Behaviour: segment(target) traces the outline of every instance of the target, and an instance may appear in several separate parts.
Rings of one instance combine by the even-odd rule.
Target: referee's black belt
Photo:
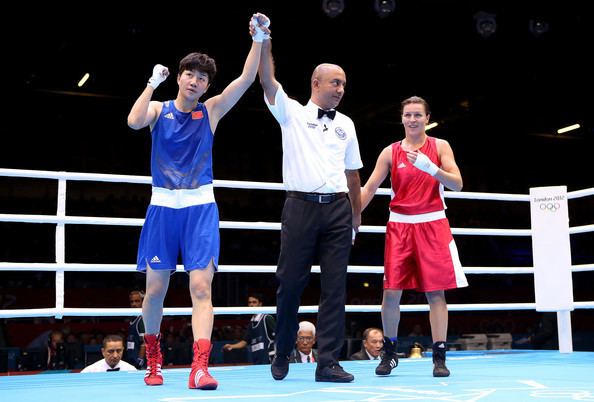
[[[310,193],[295,191],[287,191],[287,197],[291,198],[295,198],[311,202],[322,204],[326,204],[331,203],[339,199],[346,198],[347,196],[346,192],[332,193]]]

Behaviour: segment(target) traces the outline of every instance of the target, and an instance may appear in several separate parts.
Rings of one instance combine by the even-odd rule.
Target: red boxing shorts
[[[447,218],[442,218],[426,222],[408,223],[393,220],[393,216],[403,216],[392,213],[391,218],[387,225],[385,246],[384,269],[384,289],[391,289],[395,290],[412,289],[422,292],[444,290],[468,286],[459,258],[458,253]],[[414,220],[414,216],[409,216]]]

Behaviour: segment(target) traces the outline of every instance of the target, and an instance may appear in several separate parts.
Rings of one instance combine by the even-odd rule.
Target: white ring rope
[[[0,262],[0,272],[5,271],[20,271],[53,272],[59,270],[66,272],[136,272],[136,264],[105,264],[73,263],[22,263]],[[532,267],[463,267],[464,274],[534,274],[534,268]],[[276,273],[276,265],[219,265],[218,272],[225,273]],[[383,266],[354,266],[348,265],[348,273],[383,274],[384,270]],[[581,272],[594,271],[594,264],[572,265],[572,272]],[[320,273],[320,266],[314,264],[311,271],[313,273]],[[183,265],[176,265],[176,272],[185,272]]]
[[[54,215],[9,214],[0,214],[0,221],[9,222],[52,224],[73,224],[96,225],[121,226],[142,226],[144,221],[142,218],[117,218],[101,217],[67,216],[61,217]],[[453,235],[479,235],[502,236],[531,236],[531,229],[491,229],[469,228],[451,228]],[[282,224],[274,222],[253,222],[231,221],[220,221],[220,229],[245,229],[268,230],[280,230]],[[361,225],[360,232],[365,233],[385,233],[386,226]],[[594,224],[592,225],[577,226],[570,228],[570,234],[592,232],[594,232]]]
[[[12,318],[59,317],[63,316],[76,317],[127,317],[141,315],[141,309],[121,308],[65,308],[61,309],[51,308],[41,308],[39,309],[26,309],[0,310],[0,318]],[[480,303],[476,304],[448,304],[448,311],[506,311],[535,310],[536,303]],[[259,313],[277,314],[275,305],[265,307],[214,307],[214,315],[248,315]],[[346,305],[344,310],[348,313],[373,312],[381,312],[381,305]],[[164,307],[163,316],[189,316],[192,312],[192,307]],[[408,304],[399,306],[402,312],[428,312],[430,307],[426,304]],[[302,314],[309,313],[317,313],[318,305],[300,306],[298,311]],[[594,302],[574,302],[574,309],[594,309]]]
[[[70,224],[128,226],[142,226],[144,219],[65,216],[66,180],[151,184],[151,176],[116,175],[87,173],[78,173],[9,169],[0,169],[0,176],[51,179],[59,179],[58,198],[58,209],[57,215],[0,214],[0,222],[39,223],[56,224],[56,263],[22,263],[0,262],[0,271],[45,271],[56,272],[56,308],[0,310],[0,318],[34,317],[91,316],[130,316],[140,314],[140,309],[120,308],[63,308],[64,296],[64,272],[136,272],[136,264],[85,264],[65,262],[64,225]],[[449,311],[535,310],[535,303],[494,303],[492,304],[448,304]],[[530,201],[529,195],[473,192],[455,192],[445,191],[445,198],[508,201]],[[522,236],[532,236],[531,229],[492,229],[452,228],[453,235]],[[253,182],[214,180],[214,187],[244,189],[285,190],[283,184],[266,182]],[[465,274],[533,274],[535,269],[531,267],[464,267]],[[221,229],[239,229],[280,230],[280,223],[272,222],[237,222],[221,221],[220,225]],[[277,266],[257,265],[221,265],[218,272],[233,273],[274,273]],[[214,307],[215,314],[252,314],[256,312],[275,313],[277,307]],[[348,273],[366,273],[383,274],[383,266],[348,266]],[[346,305],[346,312],[381,312],[381,305]],[[594,187],[567,193],[568,200],[594,195]],[[191,315],[191,308],[166,308],[163,315]],[[401,312],[429,311],[428,305],[401,305]],[[360,231],[364,233],[385,233],[385,226],[369,226],[361,226]],[[594,232],[594,225],[570,227],[570,234]],[[572,265],[572,272],[594,271],[594,264]],[[573,307],[577,309],[594,309],[594,301],[591,302],[574,302]],[[299,313],[316,313],[319,306],[300,306]],[[377,195],[390,195],[390,188],[377,190]],[[313,266],[312,272],[320,273],[320,266]],[[177,271],[183,271],[183,266],[178,266]]]
[[[94,173],[82,173],[13,169],[0,168],[0,176],[13,177],[33,178],[56,179],[63,179],[77,181],[94,181],[145,184],[152,184],[151,176],[123,175],[102,174]],[[530,201],[529,195],[519,194],[486,193],[482,192],[458,192],[444,191],[445,198],[466,199],[495,200],[504,201]],[[245,189],[278,190],[285,190],[283,184],[266,182],[237,181],[221,180],[214,180],[214,187]],[[590,188],[567,193],[568,199],[571,199],[594,195],[594,188]],[[379,189],[375,194],[382,195],[390,195],[390,189]]]

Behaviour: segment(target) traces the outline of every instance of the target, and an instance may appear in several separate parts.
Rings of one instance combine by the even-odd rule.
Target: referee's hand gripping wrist
[[[256,32],[252,36],[253,42],[262,42],[263,40],[270,39],[270,30],[267,28],[270,24],[270,19],[265,15],[261,13],[257,13],[252,16],[250,23],[251,32]]]

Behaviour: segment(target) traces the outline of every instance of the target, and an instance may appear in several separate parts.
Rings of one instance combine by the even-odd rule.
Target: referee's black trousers
[[[309,282],[311,267],[317,253],[321,268],[320,280],[321,288],[316,334],[318,349],[318,365],[322,367],[338,362],[344,341],[345,321],[346,278],[352,238],[352,212],[349,198],[341,198],[326,204],[288,197],[285,202],[282,214],[281,239],[281,247],[276,276],[278,281],[277,302],[276,353],[280,355],[289,355],[294,348],[298,329],[298,311],[303,291]]]

